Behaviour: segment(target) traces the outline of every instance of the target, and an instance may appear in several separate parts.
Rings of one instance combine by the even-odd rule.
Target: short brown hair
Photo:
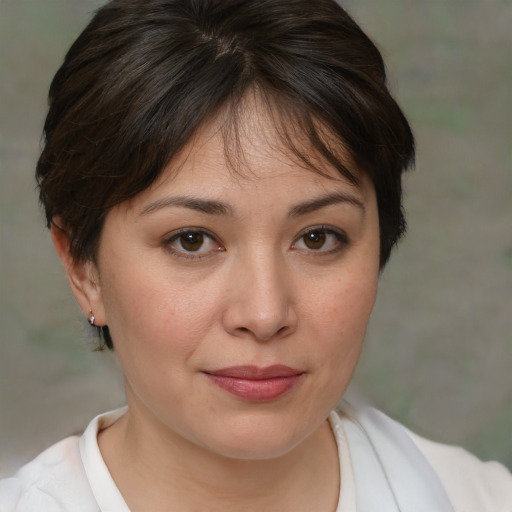
[[[177,152],[182,149],[203,124],[225,108],[233,114],[228,121],[236,125],[235,107],[250,88],[257,88],[277,109],[283,141],[306,164],[320,172],[286,127],[305,136],[318,155],[355,183],[358,177],[340,157],[342,147],[358,170],[368,175],[375,186],[380,222],[380,261],[382,267],[406,228],[402,208],[401,173],[414,162],[414,139],[405,117],[388,90],[384,64],[378,49],[342,7],[332,0],[113,0],[100,9],[72,46],[52,82],[49,95],[49,109],[44,128],[45,144],[35,171],[48,224],[58,215],[70,237],[72,256],[78,260],[95,259],[105,216],[112,207],[131,198],[150,186]],[[337,147],[326,141],[322,128],[334,138]]]

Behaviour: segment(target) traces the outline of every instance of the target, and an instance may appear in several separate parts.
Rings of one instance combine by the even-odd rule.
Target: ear
[[[86,318],[89,318],[93,314],[95,318],[94,322],[96,326],[108,325],[102,298],[98,272],[95,264],[89,260],[82,262],[76,261],[73,257],[70,251],[70,238],[67,232],[62,226],[60,218],[55,218],[52,222],[50,231],[53,243],[57,253],[65,269],[70,286],[74,296]]]

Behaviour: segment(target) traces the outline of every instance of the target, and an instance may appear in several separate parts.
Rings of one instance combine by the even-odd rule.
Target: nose
[[[224,329],[233,336],[253,338],[258,341],[267,341],[284,337],[294,332],[297,324],[297,313],[293,295],[293,284],[285,264],[279,257],[265,257],[255,255],[251,258],[244,258],[235,264],[231,272],[226,305],[223,316]]]

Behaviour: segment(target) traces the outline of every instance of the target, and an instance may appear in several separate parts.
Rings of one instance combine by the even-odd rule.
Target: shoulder
[[[358,475],[365,477],[370,467],[368,454],[375,453],[377,462],[376,467],[385,474],[385,480],[389,486],[393,488],[394,495],[405,501],[410,499],[417,500],[421,494],[421,501],[430,497],[444,495],[451,505],[451,507],[444,501],[446,510],[453,510],[457,512],[512,512],[512,475],[506,467],[496,462],[483,462],[462,448],[438,443],[423,438],[411,432],[405,427],[374,408],[360,405],[355,406],[344,401],[334,411],[349,438],[349,449],[353,457],[352,464],[356,478],[358,465],[364,469]],[[441,510],[438,506],[430,509]],[[363,465],[359,459],[366,461]]]
[[[128,510],[114,483],[102,458],[97,442],[97,435],[100,430],[107,427],[119,419],[127,411],[125,407],[96,416],[91,422],[81,437],[74,436],[65,439],[49,448],[23,467],[13,476],[0,481],[0,512],[98,512],[102,510],[121,511]]]
[[[78,437],[70,437],[63,440],[49,448],[23,467],[13,476],[0,481],[0,511],[5,512],[63,512],[72,510],[76,512],[94,512],[98,510],[90,490],[81,460]]]
[[[448,494],[456,509],[466,512],[512,512],[512,475],[506,467],[497,462],[483,462],[473,455],[462,448],[438,443],[423,438],[407,430],[412,439],[429,461],[443,483]]]

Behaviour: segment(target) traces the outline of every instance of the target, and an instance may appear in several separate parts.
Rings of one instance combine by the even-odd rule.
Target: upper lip
[[[304,373],[300,370],[284,365],[277,364],[265,367],[260,367],[252,365],[234,366],[204,372],[207,374],[217,376],[251,380],[261,380],[274,378],[295,376]]]

